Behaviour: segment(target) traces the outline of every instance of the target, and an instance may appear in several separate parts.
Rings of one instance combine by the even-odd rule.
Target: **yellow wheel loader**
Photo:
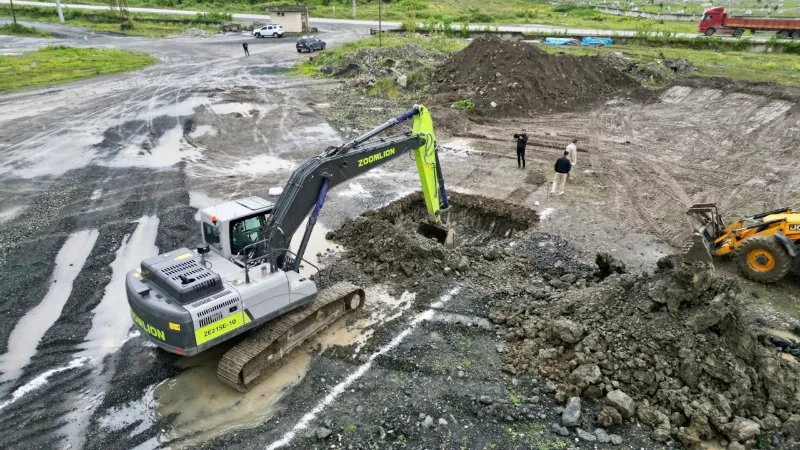
[[[794,212],[789,208],[781,208],[741,219],[729,224],[725,224],[715,204],[694,204],[686,213],[698,220],[700,227],[695,230],[691,246],[684,257],[690,260],[713,262],[713,256],[733,255],[740,270],[745,277],[761,283],[773,283],[781,279],[791,271],[800,276],[800,212]]]

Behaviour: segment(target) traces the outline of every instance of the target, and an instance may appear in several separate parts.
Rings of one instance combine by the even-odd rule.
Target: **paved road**
[[[496,25],[497,31],[506,32],[546,33],[591,36],[611,36],[628,37],[636,35],[636,31],[622,31],[556,27],[544,25]],[[378,21],[315,18],[311,18],[309,22],[317,24],[342,24],[368,26],[378,26]],[[180,10],[130,7],[129,11],[133,12],[165,14],[196,15],[205,11]],[[270,15],[248,14],[237,14],[232,14],[233,18],[242,20],[265,21],[270,20]],[[24,1],[17,0],[15,4],[30,6],[56,7],[55,3]],[[64,5],[64,7],[93,10],[102,10],[108,7],[100,5]],[[388,29],[401,27],[401,22],[383,21],[382,25]],[[677,37],[696,38],[703,38],[704,36],[692,33],[678,33]],[[485,25],[469,25],[470,30],[480,31],[484,29]],[[755,37],[751,40],[758,42],[767,41],[767,37]],[[9,3],[11,0],[0,0],[0,3]],[[453,29],[460,29],[460,25],[454,24]]]

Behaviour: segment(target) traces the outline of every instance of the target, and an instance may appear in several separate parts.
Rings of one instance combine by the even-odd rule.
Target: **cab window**
[[[233,255],[237,254],[248,245],[258,242],[259,238],[259,233],[266,221],[266,215],[258,215],[237,220],[231,223],[231,250]]]
[[[217,227],[210,224],[203,222],[203,234],[205,242],[221,251],[220,238],[220,233]]]

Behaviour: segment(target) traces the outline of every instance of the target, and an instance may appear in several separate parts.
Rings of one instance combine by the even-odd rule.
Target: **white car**
[[[284,32],[282,25],[271,25],[266,25],[258,29],[253,30],[252,34],[258,38],[272,36],[270,37],[278,38],[283,36]]]

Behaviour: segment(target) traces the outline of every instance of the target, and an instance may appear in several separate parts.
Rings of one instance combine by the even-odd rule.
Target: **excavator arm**
[[[250,257],[249,261],[268,261],[272,270],[298,270],[310,236],[328,191],[342,183],[409,153],[413,152],[421,182],[430,222],[437,225],[440,221],[439,212],[449,207],[442,174],[440,170],[431,116],[425,106],[417,106],[402,115],[392,119],[351,141],[336,147],[330,147],[322,154],[308,160],[291,175],[269,218],[262,231],[262,237],[254,257]],[[293,236],[308,215],[308,222],[301,244],[291,266],[284,267],[286,253]],[[414,118],[412,134],[373,139],[378,134],[409,119]],[[452,241],[452,233],[442,229],[442,243],[448,238]]]

